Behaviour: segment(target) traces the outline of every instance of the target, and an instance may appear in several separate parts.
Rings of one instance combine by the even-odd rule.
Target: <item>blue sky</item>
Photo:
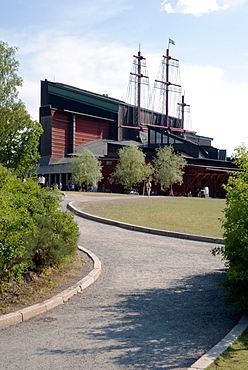
[[[24,85],[20,91],[20,96],[33,118],[38,119],[40,99],[40,80],[46,79],[72,85],[84,89],[122,99],[126,94],[133,57],[137,53],[140,43],[142,53],[146,59],[151,87],[156,76],[163,55],[168,44],[169,37],[175,41],[175,45],[170,46],[171,55],[180,60],[181,81],[186,101],[191,107],[192,128],[200,135],[214,138],[213,145],[221,149],[227,149],[229,156],[243,141],[248,148],[247,100],[248,96],[248,0],[89,0],[45,0],[41,1],[27,0],[0,0],[1,12],[0,39],[20,49],[16,56],[20,63],[19,74],[24,78]]]

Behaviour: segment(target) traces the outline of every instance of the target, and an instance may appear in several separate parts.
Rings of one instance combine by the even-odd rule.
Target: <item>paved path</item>
[[[186,370],[191,364],[220,340],[238,322],[238,317],[224,303],[224,293],[217,285],[222,278],[223,263],[219,257],[213,257],[209,252],[212,246],[208,243],[196,242],[136,232],[84,219],[80,217],[75,217],[79,225],[81,233],[80,244],[95,253],[102,261],[102,274],[95,284],[90,287],[82,294],[76,296],[67,303],[28,321],[0,331],[0,369],[10,370],[21,369],[80,369],[84,370],[99,369],[112,370],[123,369],[155,369]]]

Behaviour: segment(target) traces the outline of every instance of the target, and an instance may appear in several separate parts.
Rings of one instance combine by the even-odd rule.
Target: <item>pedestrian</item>
[[[38,183],[41,187],[45,187],[45,178],[43,174],[41,176],[40,175],[38,179]]]
[[[151,183],[149,179],[146,183],[146,190],[148,197],[150,197],[151,189]]]

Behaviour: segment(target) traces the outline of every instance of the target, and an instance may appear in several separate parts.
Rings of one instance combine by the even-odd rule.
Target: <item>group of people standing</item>
[[[150,197],[151,193],[152,185],[150,180],[148,180],[145,185],[146,189],[147,196]],[[40,175],[38,179],[38,183],[41,187],[45,187],[46,183],[46,179],[45,179],[44,175]],[[89,187],[88,190],[89,191],[93,191],[93,187]],[[60,187],[57,183],[54,187]]]

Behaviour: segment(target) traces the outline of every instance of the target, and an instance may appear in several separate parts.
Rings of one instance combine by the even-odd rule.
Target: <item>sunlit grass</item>
[[[60,193],[62,193],[69,196],[71,195],[81,197],[117,197],[133,197],[133,195],[128,194],[114,193],[96,192],[90,192],[72,191],[63,191]]]
[[[207,370],[248,370],[248,328],[242,336],[237,339],[232,346],[227,349],[223,354],[218,357],[214,363],[207,368]]]
[[[221,223],[219,219],[223,216],[222,211],[225,206],[225,200],[221,199],[203,198],[165,197],[143,197],[135,198],[129,197],[126,199],[108,199],[83,202],[79,203],[82,210],[88,213],[128,223],[166,230],[216,237],[222,237]]]

